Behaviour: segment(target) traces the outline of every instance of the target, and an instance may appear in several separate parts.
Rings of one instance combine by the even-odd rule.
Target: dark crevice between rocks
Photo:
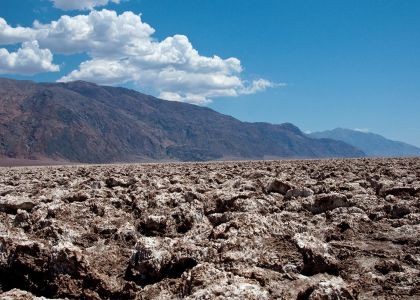
[[[187,297],[191,295],[193,290],[193,282],[191,278],[188,278],[190,279],[185,280],[181,286],[179,290],[178,297],[182,299]]]
[[[390,195],[402,197],[404,198],[405,197],[416,196],[414,195],[418,192],[415,188],[411,187],[392,187],[394,188],[390,188],[384,189],[385,188],[380,189],[378,193],[379,195],[384,197],[388,195]]]
[[[345,221],[341,222],[338,226],[338,227],[341,233],[343,233],[352,227],[346,222]]]
[[[326,261],[322,256],[317,255],[309,252],[302,253],[303,259],[304,264],[302,269],[301,274],[307,276],[312,276],[321,273],[326,273],[334,276],[338,276],[340,271],[339,267],[334,263]]]
[[[80,193],[75,194],[71,195],[70,195],[64,198],[64,201],[66,201],[70,203],[77,202],[83,202],[87,200],[89,198],[88,195]]]
[[[212,214],[207,215],[207,218],[214,228],[220,225],[228,222],[231,220],[231,216],[230,215],[226,213],[223,214],[218,213]]]
[[[301,274],[307,276],[312,276],[321,273],[326,273],[335,276],[339,276],[339,269],[338,267],[333,265],[317,264],[304,264]]]
[[[137,231],[141,233],[141,234],[145,236],[150,237],[164,236],[166,232],[167,228],[167,224],[165,223],[152,223],[152,224],[142,221],[138,224],[137,229]]]
[[[160,282],[166,278],[179,278],[184,272],[189,270],[193,268],[198,264],[196,260],[192,258],[187,257],[185,258],[181,258],[177,260],[173,260],[162,267],[160,271],[156,272],[157,271],[151,268],[146,268],[141,272],[136,272],[130,265],[126,270],[124,278],[125,280],[134,282],[142,287]]]
[[[401,265],[398,261],[388,260],[389,261],[384,260],[375,265],[375,269],[383,275],[386,275],[391,272],[401,272],[403,271],[403,267]]]
[[[195,259],[186,257],[188,258],[180,258],[182,259],[176,261],[172,264],[168,264],[163,270],[162,273],[168,275],[165,277],[174,278],[178,278],[186,271],[191,269],[197,265],[197,261]]]
[[[0,267],[0,284],[2,292],[6,292],[14,289],[18,289],[29,292],[38,297],[55,298],[86,299],[92,299],[89,295],[96,293],[102,299],[132,299],[131,290],[127,289],[120,291],[114,291],[108,290],[101,280],[93,275],[83,264],[67,253],[62,253],[53,260],[49,250],[40,248],[36,243],[32,245],[18,245],[8,257],[7,264]]]
[[[14,252],[8,258],[8,264],[0,269],[0,283],[3,291],[8,291],[16,288],[29,291],[38,296],[42,296],[51,298],[55,295],[56,291],[55,289],[49,286],[49,279],[47,274],[49,259],[49,255],[40,249],[38,245],[34,244],[35,245],[22,246],[18,246]]]
[[[217,213],[224,213],[230,211],[235,211],[235,202],[236,198],[226,199],[222,199],[218,198],[216,201],[216,207],[214,212]]]
[[[298,294],[297,299],[298,300],[309,300],[310,295],[311,295],[314,290],[314,287],[311,287],[309,288],[303,292]]]
[[[55,295],[56,289],[49,287],[51,286],[47,283],[47,279],[42,273],[34,272],[28,270],[24,270],[17,268],[13,270],[0,270],[0,294],[15,289],[31,292],[34,296],[41,297],[53,298]]]
[[[186,233],[193,227],[193,222],[192,218],[186,216],[181,214],[175,214],[171,216],[174,218],[176,225],[176,229],[177,233],[185,234]]]
[[[252,195],[245,195],[241,194],[233,197],[232,198],[224,199],[216,197],[211,201],[212,205],[210,205],[205,209],[204,214],[206,216],[217,213],[238,212],[244,211],[242,205],[238,204],[236,200],[244,199],[248,199]]]

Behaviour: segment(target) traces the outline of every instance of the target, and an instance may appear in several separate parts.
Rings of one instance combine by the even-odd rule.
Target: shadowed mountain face
[[[348,129],[337,128],[329,131],[317,132],[309,134],[310,137],[317,138],[328,138],[345,142],[364,151],[368,156],[381,157],[393,157],[416,156],[420,156],[420,149],[414,146],[401,142],[389,140],[377,134],[357,131]]]
[[[245,123],[207,108],[183,103],[162,100],[123,88],[106,87],[84,82],[58,83],[37,83],[4,79],[0,79],[0,156],[23,159],[52,159],[91,163],[141,161],[150,160],[176,160],[187,161],[237,158],[252,159],[290,157],[353,157],[364,156],[363,152],[343,142],[326,139],[312,139],[291,124],[274,125],[265,123]]]

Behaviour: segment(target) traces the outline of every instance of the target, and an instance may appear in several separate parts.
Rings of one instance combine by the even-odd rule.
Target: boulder
[[[266,187],[266,192],[269,193],[279,193],[283,195],[287,195],[286,194],[289,190],[293,188],[293,185],[287,182],[278,180],[279,179],[275,179],[269,183]]]
[[[5,212],[11,214],[16,214],[19,209],[27,211],[31,211],[36,205],[35,201],[27,197],[21,196],[16,196],[8,195],[0,199],[0,211]]]
[[[299,250],[303,257],[304,266],[303,264],[302,274],[311,276],[320,273],[327,273],[333,275],[337,275],[339,268],[339,263],[337,259],[329,253],[329,249],[328,244],[321,241],[315,237],[308,234],[299,233],[294,236],[294,240]]]
[[[314,194],[314,192],[310,189],[305,187],[301,187],[299,188],[295,188],[289,189],[285,195],[286,200],[287,199],[303,197],[302,198],[308,197]]]
[[[308,203],[304,204],[304,208],[310,211],[314,214],[318,214],[335,209],[341,207],[350,207],[352,204],[345,195],[338,193],[331,193],[327,194],[322,194],[316,195],[314,199]]]

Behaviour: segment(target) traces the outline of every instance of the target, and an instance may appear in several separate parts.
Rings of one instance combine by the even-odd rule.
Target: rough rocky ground
[[[394,299],[412,299],[420,297],[420,159],[360,159],[352,160],[231,162],[223,163],[126,165],[13,168],[0,168],[0,299],[34,299],[57,298],[82,299]]]

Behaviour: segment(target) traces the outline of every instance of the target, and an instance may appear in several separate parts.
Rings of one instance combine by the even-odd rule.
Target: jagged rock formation
[[[291,124],[273,125],[265,123],[245,123],[207,108],[183,103],[166,101],[123,88],[106,87],[86,82],[54,83],[37,84],[32,82],[0,79],[0,165],[2,156],[17,159],[59,160],[92,163],[164,160],[192,161],[241,158],[258,159],[269,157],[363,157],[363,152],[340,141],[311,139]]]
[[[88,166],[0,169],[0,299],[33,299],[37,297],[79,299],[391,299],[412,299],[420,297],[420,159],[287,161]]]

